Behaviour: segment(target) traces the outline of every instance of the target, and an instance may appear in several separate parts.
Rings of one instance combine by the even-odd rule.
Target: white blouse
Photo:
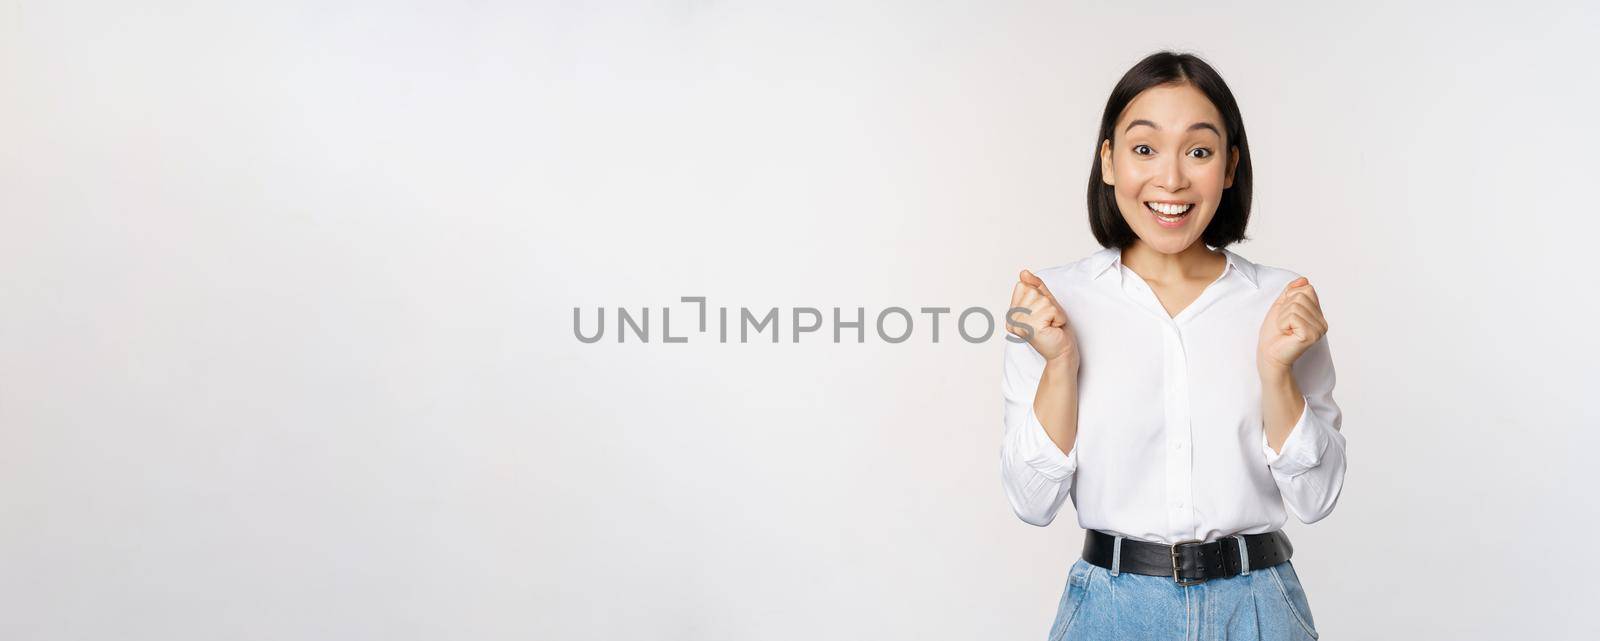
[[[1261,384],[1255,361],[1260,329],[1271,304],[1299,274],[1281,268],[1255,264],[1227,249],[1225,272],[1174,318],[1169,316],[1146,281],[1122,263],[1119,248],[1104,248],[1076,262],[1035,272],[1059,301],[1078,339],[1080,350],[1078,432],[1071,454],[1061,453],[1034,414],[1033,403],[1046,361],[1028,344],[1007,333],[1003,371],[1004,431],[1001,459],[1003,488],[1017,517],[1036,526],[1048,526],[1067,497],[1072,497],[1081,527],[1163,544],[1273,531],[1286,523],[1285,503],[1304,524],[1326,518],[1337,502],[1347,467],[1340,409],[1331,395],[1336,377],[1325,335],[1303,353],[1291,368],[1307,404],[1279,454],[1268,446],[1262,417]]]

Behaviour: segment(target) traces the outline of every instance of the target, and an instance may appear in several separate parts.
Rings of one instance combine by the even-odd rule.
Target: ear
[[[1234,181],[1235,173],[1240,157],[1240,149],[1236,146],[1232,146],[1230,156],[1230,161],[1225,182],[1224,189],[1231,188]]]
[[[1111,141],[1107,138],[1102,144],[1100,151],[1100,157],[1102,176],[1103,184],[1115,186],[1115,179],[1112,161],[1112,154]]]

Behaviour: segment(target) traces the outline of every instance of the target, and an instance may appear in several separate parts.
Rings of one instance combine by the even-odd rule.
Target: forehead
[[[1208,122],[1223,130],[1223,122],[1220,113],[1210,100],[1199,89],[1187,84],[1174,86],[1166,85],[1152,87],[1141,92],[1124,110],[1116,126],[1116,134],[1121,135],[1129,122],[1136,120],[1149,120],[1161,128],[1161,135],[1185,134],[1190,125],[1199,122]],[[1156,133],[1147,127],[1141,127],[1137,131],[1145,133]]]

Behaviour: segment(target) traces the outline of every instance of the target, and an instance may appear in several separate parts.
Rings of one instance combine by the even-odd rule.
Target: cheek
[[[1138,184],[1130,180],[1119,180],[1115,189],[1118,199],[1125,205],[1132,202],[1137,199],[1141,189]]]
[[[1135,163],[1117,163],[1115,169],[1117,178],[1116,191],[1118,195],[1127,198],[1137,198],[1145,190],[1145,186],[1150,178],[1146,165]]]
[[[1213,162],[1196,168],[1191,172],[1197,186],[1211,192],[1220,193],[1226,178],[1226,166],[1220,162]]]

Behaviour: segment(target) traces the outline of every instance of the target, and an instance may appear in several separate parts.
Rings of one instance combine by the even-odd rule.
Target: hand
[[[1008,332],[1025,340],[1048,361],[1066,363],[1075,372],[1080,359],[1076,336],[1069,323],[1065,312],[1043,281],[1025,268],[1019,275],[1019,282],[1014,286],[1012,299],[1008,309],[1006,328]],[[1026,308],[1028,312],[1018,311],[1014,316],[1009,309]]]
[[[1323,315],[1317,295],[1307,278],[1301,277],[1289,283],[1268,311],[1261,328],[1258,349],[1258,368],[1264,373],[1278,373],[1290,371],[1292,364],[1328,331],[1328,325]]]

